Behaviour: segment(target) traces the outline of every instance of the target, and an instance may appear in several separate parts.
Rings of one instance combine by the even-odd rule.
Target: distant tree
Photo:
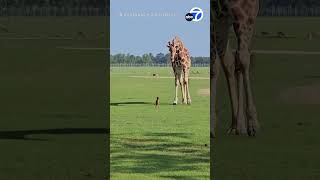
[[[143,54],[141,58],[142,59],[142,63],[149,64],[147,63],[152,63],[152,58],[148,55],[150,54]]]
[[[168,63],[167,62],[167,58],[166,60],[165,54],[161,53],[158,53],[155,57],[155,58],[154,62],[160,64]]]

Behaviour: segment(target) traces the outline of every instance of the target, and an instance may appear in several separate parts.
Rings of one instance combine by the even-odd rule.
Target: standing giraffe
[[[211,132],[210,136],[214,138],[216,119],[216,115],[215,111],[216,105],[216,98],[217,80],[219,72],[218,68],[217,56],[219,58],[228,83],[228,88],[232,109],[232,123],[227,133],[241,135],[247,134],[250,136],[254,136],[259,128],[256,109],[252,94],[249,74],[250,60],[250,45],[253,34],[255,23],[259,8],[259,0],[212,0],[211,5],[211,68],[210,76],[211,82],[211,106],[210,110],[211,116]],[[237,46],[236,53],[233,55],[229,50],[229,31],[232,25],[237,39]]]
[[[180,85],[182,93],[182,103],[185,104],[191,104],[191,98],[189,90],[189,75],[191,64],[191,59],[189,55],[188,49],[184,47],[183,43],[180,38],[177,35],[172,41],[171,43],[169,40],[167,47],[169,48],[170,54],[170,58],[175,77],[175,96],[173,104],[176,105],[178,102],[178,87],[180,83]]]

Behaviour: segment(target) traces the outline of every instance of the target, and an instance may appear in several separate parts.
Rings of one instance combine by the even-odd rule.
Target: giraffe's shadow
[[[148,105],[149,104],[150,105],[155,103],[147,102],[138,101],[134,102],[136,101],[132,101],[130,102],[120,102],[110,103],[110,106],[117,106],[121,105],[119,106],[126,105]]]
[[[27,130],[7,131],[0,131],[0,139],[7,139],[24,140],[43,141],[47,141],[47,139],[30,137],[27,136],[34,135],[39,135],[43,134],[56,135],[75,134],[108,134],[110,133],[110,129],[104,128],[62,128],[58,129],[47,129],[31,130]]]
[[[110,106],[117,106],[132,105],[155,105],[155,103],[149,102],[135,101],[132,101],[128,102],[120,102],[110,103]],[[160,103],[160,105],[172,105],[172,103]]]

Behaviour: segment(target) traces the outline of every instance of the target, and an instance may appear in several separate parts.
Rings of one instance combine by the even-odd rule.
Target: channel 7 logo
[[[197,22],[202,20],[203,18],[203,12],[201,8],[195,7],[191,9],[190,12],[185,15],[185,19],[188,21],[192,21]]]

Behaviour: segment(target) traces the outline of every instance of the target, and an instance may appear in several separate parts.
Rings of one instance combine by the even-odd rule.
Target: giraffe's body
[[[229,133],[236,134],[247,134],[251,136],[255,134],[258,128],[257,114],[251,90],[249,73],[250,61],[250,44],[253,34],[255,22],[258,13],[259,5],[259,0],[213,0],[211,3],[211,59],[211,71],[210,75],[211,83],[211,100],[212,104],[211,109],[211,136],[214,137],[214,132],[216,121],[216,115],[215,111],[216,105],[216,97],[217,81],[219,70],[218,64],[221,64],[227,80],[228,84],[229,95],[231,100],[232,110],[232,121]],[[237,47],[236,52],[233,56],[228,47],[228,43],[229,31],[232,26],[237,38]],[[217,58],[219,58],[221,62],[218,63]]]
[[[173,42],[168,42],[167,48],[168,47],[171,54],[171,58],[170,58],[173,70],[175,77],[175,96],[173,104],[176,105],[178,102],[178,86],[180,85],[182,93],[182,103],[187,104],[191,104],[191,97],[189,91],[189,74],[191,66],[191,61],[188,49],[186,48],[180,38],[176,36],[172,41]]]

